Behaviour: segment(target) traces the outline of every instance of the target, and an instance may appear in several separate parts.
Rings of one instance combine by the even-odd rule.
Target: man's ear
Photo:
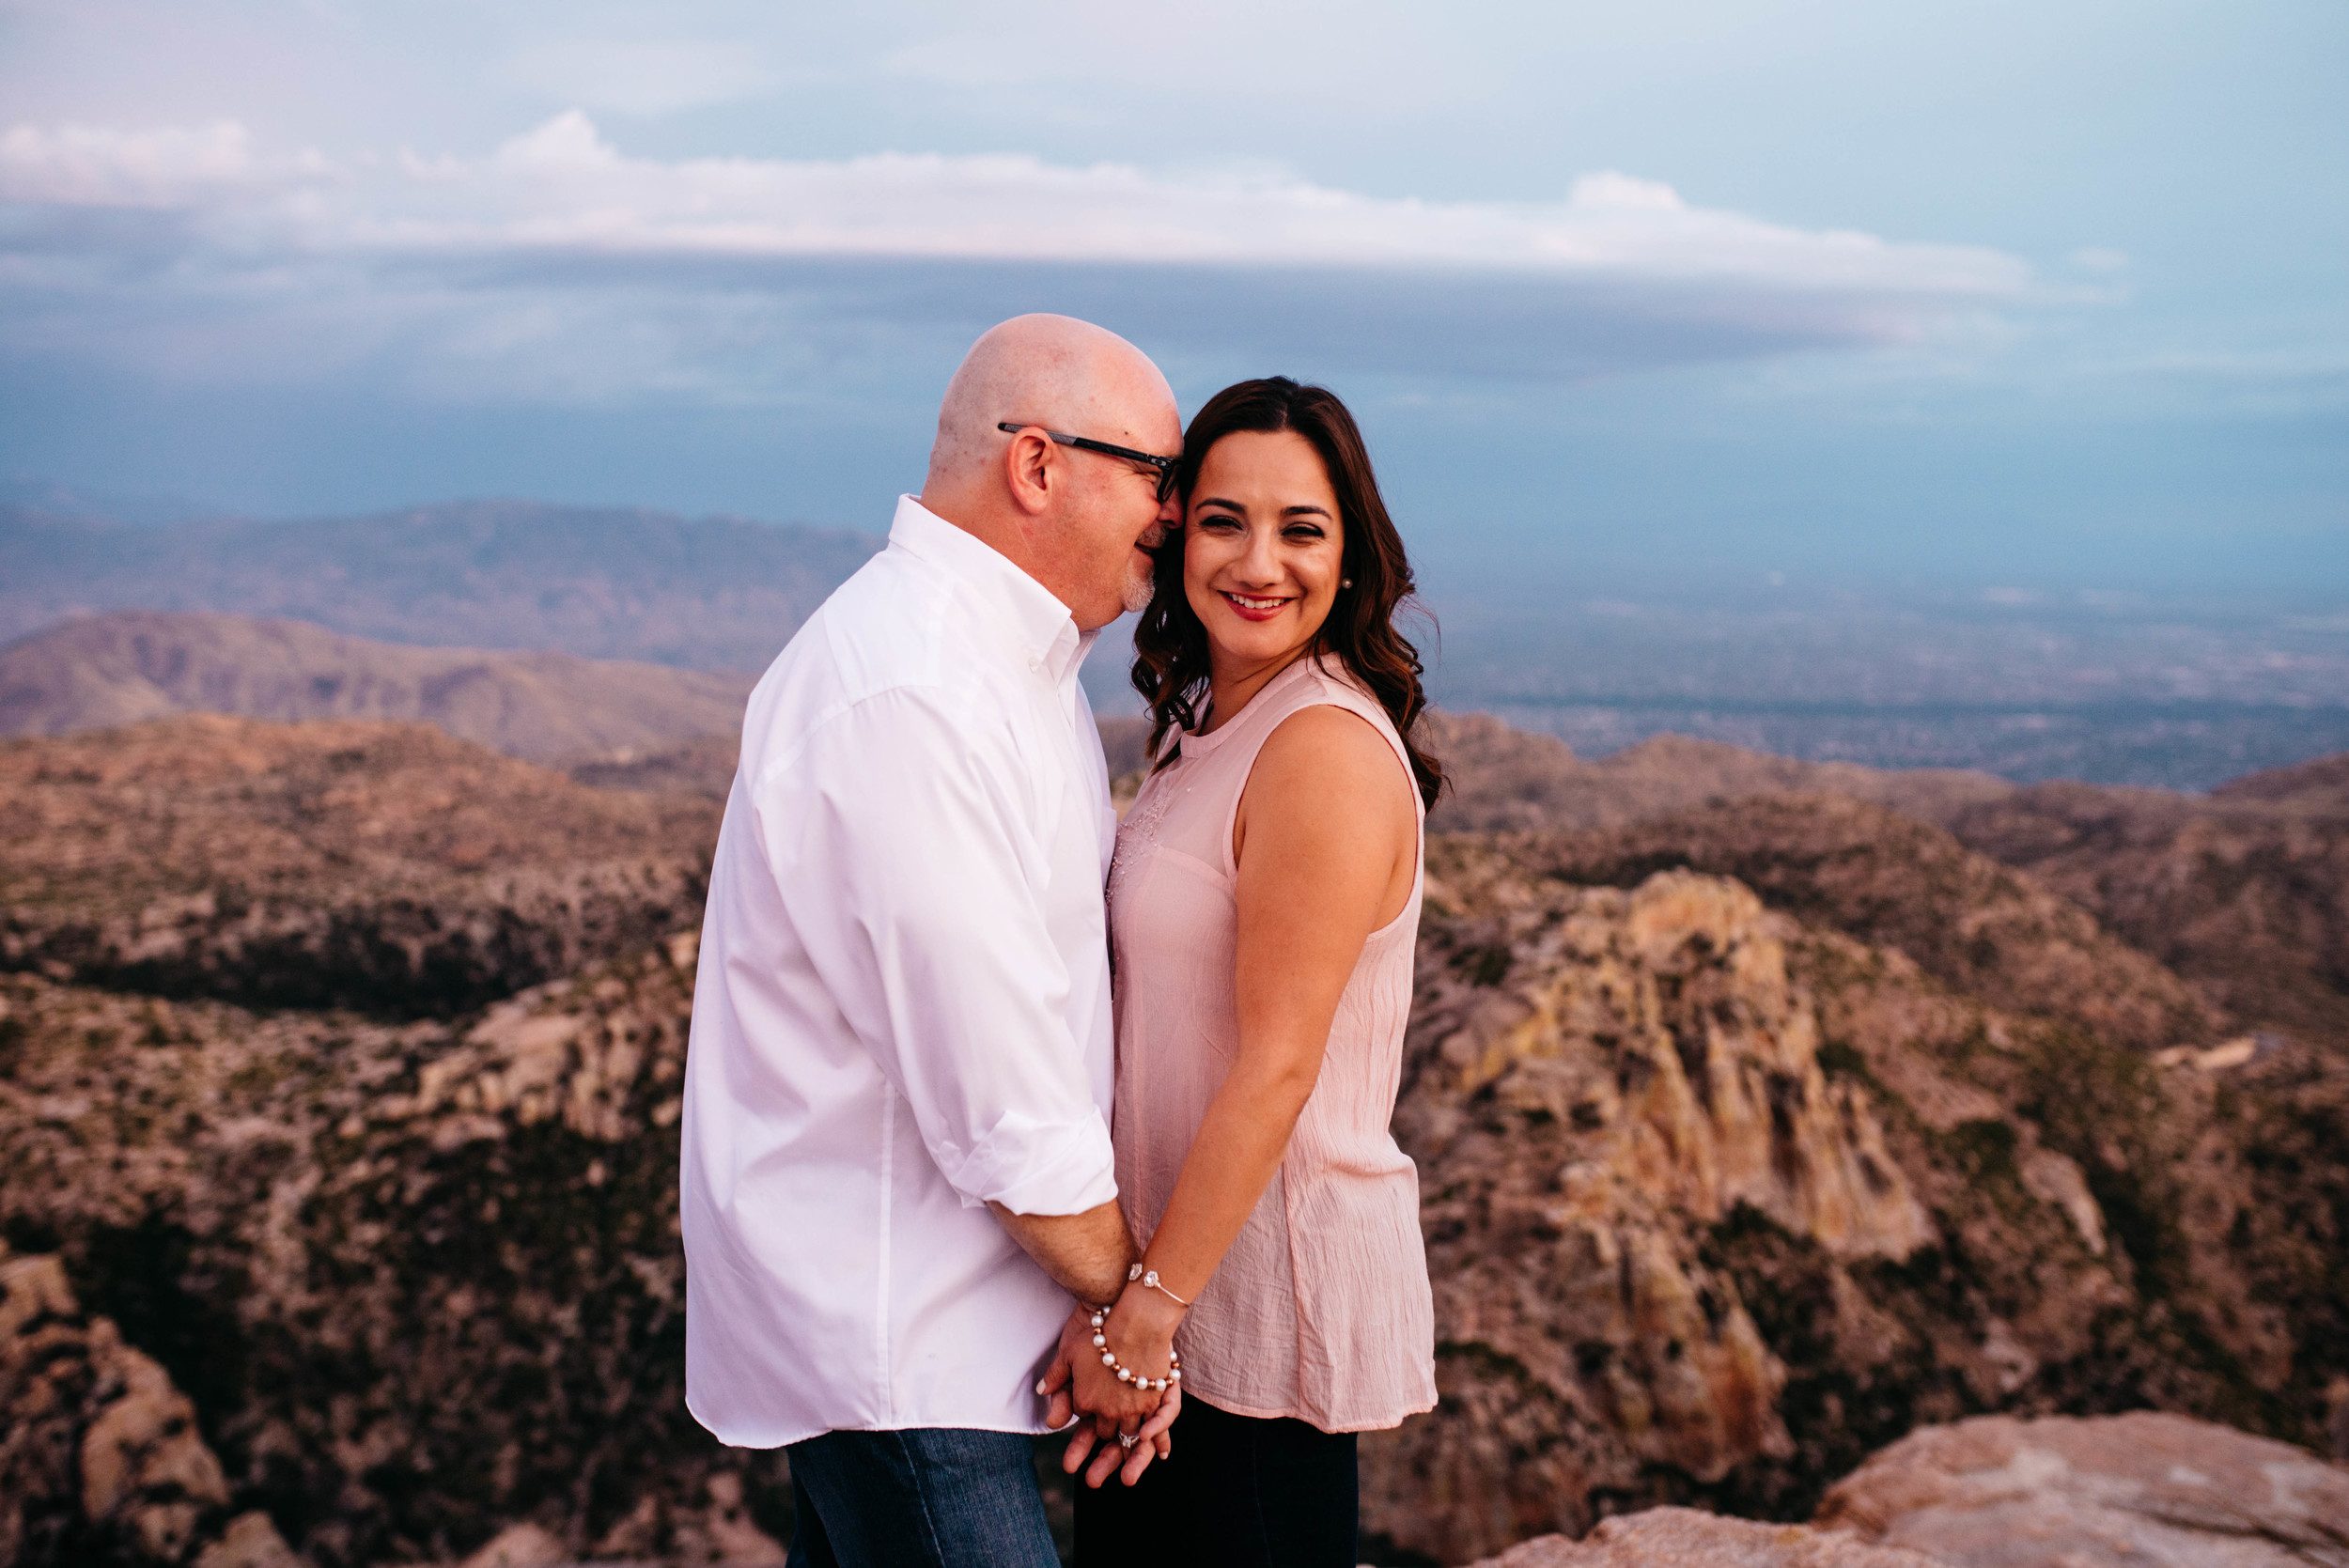
[[[1050,508],[1062,475],[1058,473],[1059,456],[1054,443],[1034,427],[1016,434],[1008,444],[1003,459],[1008,491],[1019,509],[1027,516],[1038,516]]]

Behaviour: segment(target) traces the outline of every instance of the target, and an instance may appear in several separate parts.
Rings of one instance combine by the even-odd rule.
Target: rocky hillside
[[[1963,846],[2020,871],[2186,979],[2203,1013],[2248,1032],[2272,1031],[2349,1044],[2349,756],[2249,775],[2204,795],[2057,783],[2022,787],[1983,774],[1930,770],[1886,771],[1842,764],[1812,764],[1666,736],[1591,763],[1551,739],[1513,730],[1486,715],[1437,715],[1435,733],[1461,784],[1430,819],[1436,828],[1614,830],[1694,812],[1714,841],[1744,839],[1743,817],[1772,809],[1731,805],[1798,794],[1863,801],[1945,830]],[[1706,862],[1737,876],[1745,873],[1719,857]]]
[[[493,751],[539,761],[647,752],[714,734],[736,735],[751,678],[553,654],[413,647],[343,636],[305,623],[194,613],[122,612],[69,621],[0,648],[0,736],[52,736],[105,728],[188,712],[210,712],[285,722],[327,719],[420,721]]]
[[[2184,974],[2210,1002],[2253,1030],[2333,1039],[2349,1048],[2349,756],[2236,780],[2205,797],[2047,783],[1953,813],[1946,825],[1963,843],[2029,873],[2043,885],[2098,915],[2115,933]]]
[[[457,1560],[513,1521],[537,1518],[583,1555],[700,1557],[715,1532],[789,1531],[789,1496],[775,1456],[720,1451],[682,1408],[681,1263],[677,1243],[676,1122],[693,951],[689,938],[643,951],[452,1024],[394,1024],[334,1012],[257,1015],[220,1002],[158,1001],[13,977],[0,990],[0,1215],[17,1254],[57,1257],[78,1303],[0,1304],[0,1537],[16,1534],[15,1563],[181,1562],[241,1514],[257,1512],[319,1568]],[[21,1343],[46,1330],[90,1360],[148,1358],[193,1405],[169,1434],[182,1456],[151,1482],[100,1490],[87,1457],[108,1418],[104,1365],[60,1373],[54,1350]]]
[[[598,790],[413,724],[339,722],[290,725],[193,715],[86,737],[0,742],[0,814],[11,826],[0,868],[0,968],[166,995],[211,995],[265,1006],[359,1006],[392,1014],[460,1012],[697,921],[718,808],[705,800]]]
[[[0,846],[8,969],[0,988],[0,1561],[334,1568],[456,1560],[497,1540],[538,1560],[770,1560],[792,1523],[780,1459],[717,1449],[683,1414],[675,1169],[696,903],[717,806],[705,793],[646,794],[656,766],[583,784],[412,725],[188,719],[0,747],[0,811],[32,828]],[[1439,1409],[1363,1446],[1368,1547],[1381,1562],[1458,1562],[1630,1511],[1673,1504],[1794,1522],[1835,1504],[1837,1483],[1917,1429],[1980,1417],[2170,1410],[2313,1449],[2349,1445],[2349,1076],[2341,1051],[2297,1036],[2238,1051],[2227,1008],[2092,916],[1936,829],[1851,799],[1780,794],[1594,828],[1465,834],[1435,841],[1398,1132],[1419,1164],[1439,1318]],[[1683,1541],[1717,1554],[1794,1537],[1655,1514],[1597,1542]]]
[[[378,515],[275,521],[223,520],[137,529],[38,507],[0,506],[0,555],[10,567],[0,585],[0,638],[19,637],[81,613],[122,609],[209,612],[302,620],[357,636],[430,646],[563,651],[576,656],[752,673],[763,669],[805,617],[882,543],[879,534],[767,524],[736,518],[691,519],[639,509],[491,501],[430,505]]]

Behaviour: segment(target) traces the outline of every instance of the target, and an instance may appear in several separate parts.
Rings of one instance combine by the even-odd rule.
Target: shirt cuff
[[[1015,1114],[1005,1116],[983,1141],[944,1173],[969,1208],[993,1203],[1019,1215],[1064,1216],[1082,1213],[1116,1199],[1112,1147],[1108,1127],[1097,1109],[1080,1122],[1044,1122]]]

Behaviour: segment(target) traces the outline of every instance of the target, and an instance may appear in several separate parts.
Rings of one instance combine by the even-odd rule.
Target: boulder
[[[1962,1568],[2349,1568],[2349,1469],[2283,1443],[2168,1413],[2137,1412],[2112,1417],[2020,1419],[1994,1416],[1921,1429],[1882,1452],[1829,1491],[1813,1522],[1879,1544],[1913,1548]]]
[[[1677,1508],[1661,1508],[1606,1519],[1579,1543],[1559,1534],[1534,1538],[1478,1564],[1475,1568],[1940,1568],[1932,1560],[1903,1548],[1865,1543],[1847,1533],[1796,1525],[1757,1523]]]

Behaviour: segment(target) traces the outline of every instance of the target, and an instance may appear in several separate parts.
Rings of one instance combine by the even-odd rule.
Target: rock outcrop
[[[2148,1050],[2181,1043],[2211,1043],[2226,1036],[2227,1025],[2179,976],[2101,928],[2094,917],[2012,869],[1968,849],[1946,833],[1879,807],[1829,795],[1750,798],[1656,818],[1616,830],[1511,839],[1512,854],[1553,876],[1575,881],[1630,886],[1657,870],[1681,867],[1736,878],[1797,918],[1906,955],[1944,984],[2011,1011],[2061,1018],[2114,1043]]]
[[[198,1431],[194,1406],[157,1361],[125,1342],[113,1321],[85,1315],[55,1256],[15,1257],[0,1244],[0,1561],[26,1568],[97,1562],[206,1568],[298,1568],[298,1562],[265,1514],[228,1514],[230,1492],[222,1466]]]
[[[1782,1517],[1809,1513],[1825,1483],[1917,1425],[1991,1409],[2108,1409],[2150,1402],[2312,1437],[2335,1354],[2322,1348],[2330,1269],[2308,1238],[2335,1234],[2326,1187],[2268,1218],[2241,1138],[2307,1139],[2336,1126],[2344,1076],[2307,1063],[2300,1121],[2272,1115],[2280,1089],[2164,1070],[2065,1021],[2009,1013],[1948,986],[1908,957],[1771,911],[1742,884],[1677,870],[1619,891],[1544,874],[1543,840],[1437,841],[1398,1134],[1418,1163],[1438,1309],[1439,1409],[1363,1445],[1367,1527],[1398,1546],[1435,1555],[1488,1552],[1543,1529],[1575,1532],[1624,1508],[1684,1500]]]
[[[210,995],[265,1006],[353,1006],[389,1014],[455,1014],[645,943],[697,919],[717,813],[710,801],[600,791],[412,723],[281,723],[193,715],[97,735],[0,743],[0,815],[11,824],[9,851],[0,862],[0,968],[169,996]]]
[[[1374,1526],[1404,1546],[1486,1550],[1537,1529],[1586,1526],[1594,1496],[1640,1496],[1659,1469],[1711,1484],[1753,1459],[1793,1452],[1777,1406],[1785,1374],[1728,1281],[1701,1258],[1705,1232],[1747,1212],[1812,1239],[1833,1256],[1906,1258],[1935,1234],[1890,1154],[1864,1089],[1828,1081],[1817,1062],[1817,1013],[1788,976],[1783,943],[1794,928],[1735,883],[1676,873],[1629,892],[1522,885],[1500,868],[1446,859],[1436,898],[1490,910],[1426,927],[1408,1090],[1397,1134],[1418,1163],[1437,1302],[1443,1410],[1367,1448]]]
[[[2057,782],[2023,786],[1981,773],[1809,763],[1679,737],[1660,737],[1595,761],[1581,760],[1556,739],[1514,730],[1486,714],[1431,714],[1430,736],[1455,769],[1457,784],[1430,817],[1437,830],[1610,831],[1693,813],[1678,831],[1694,867],[1742,877],[1738,856],[1782,858],[1786,846],[1742,841],[1753,826],[1781,836],[1796,826],[1763,801],[1789,796],[1831,797],[1871,804],[1949,832],[1967,847],[2030,877],[2188,982],[2201,1017],[2181,1012],[2175,996],[2161,996],[2160,1010],[2194,1025],[2178,1037],[2277,1030],[2349,1048],[2349,756],[2337,756],[2245,776],[2204,794]],[[1659,833],[1635,839],[1651,857],[1670,847]],[[2142,1029],[2113,1018],[2137,1044],[2157,1043]],[[1804,895],[1802,877],[1765,896]],[[1817,828],[1796,835],[1828,848]],[[2125,975],[2123,989],[2145,980],[2141,968]],[[1911,954],[1944,974],[1926,950]]]
[[[1913,1432],[1831,1489],[1814,1523],[1875,1543],[1916,1549],[1952,1568],[2339,1568],[2349,1563],[2349,1467],[2323,1462],[2296,1448],[2176,1415],[2139,1412],[2095,1419],[1986,1417]]]

